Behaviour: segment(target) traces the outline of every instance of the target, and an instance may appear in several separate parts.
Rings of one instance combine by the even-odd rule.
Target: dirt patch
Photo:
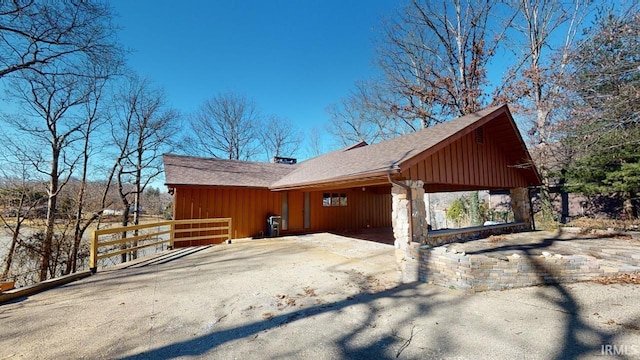
[[[507,237],[503,235],[492,235],[488,237],[488,241],[493,242],[498,242],[507,240]]]

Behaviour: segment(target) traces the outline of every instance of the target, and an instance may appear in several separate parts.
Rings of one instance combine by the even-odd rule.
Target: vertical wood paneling
[[[468,149],[472,163],[473,169],[472,180],[472,184],[476,184],[480,182],[479,157],[476,144],[470,133],[467,138]]]
[[[527,186],[526,182],[517,169],[509,167],[509,154],[503,153],[497,143],[498,139],[485,135],[484,144],[477,143],[473,132],[445,147],[437,153],[429,155],[422,161],[418,162],[403,172],[402,176],[408,179],[418,179],[423,181],[427,184],[442,184],[437,189],[446,189],[446,184],[457,185],[466,185],[483,188],[505,188]]]
[[[422,161],[417,164],[418,170],[418,178],[421,179],[425,182],[426,182],[427,177],[425,169],[425,163],[426,162]]]
[[[436,183],[441,183],[440,174],[439,158],[436,153],[436,155],[431,155],[433,167],[432,168],[433,178],[433,182]]]
[[[469,184],[471,184],[475,183],[474,175],[476,172],[474,168],[474,162],[475,162],[472,151],[472,147],[468,140],[470,136],[466,135],[463,140],[465,145],[466,152],[465,153],[467,159],[469,171],[469,175],[468,178]]]
[[[501,168],[502,166],[501,175],[501,186],[505,186],[508,182],[508,178],[509,176],[510,170],[507,166],[507,159],[501,156],[502,163]],[[499,152],[498,155],[500,155]]]
[[[263,234],[266,229],[266,218],[268,214],[280,214],[280,194],[265,190],[257,189],[209,188],[194,188],[182,187],[175,190],[174,197],[175,219],[205,218],[220,217],[231,217],[233,221],[233,237],[248,237]],[[185,245],[192,245],[207,244],[206,240],[201,242],[195,242]],[[209,233],[201,233],[205,235]]]
[[[440,151],[438,154],[439,164],[439,171],[440,181],[442,182],[446,182],[446,173],[445,169],[446,165],[446,160],[444,152]]]
[[[445,146],[443,154],[444,158],[441,165],[443,165],[444,169],[444,177],[445,181],[449,184],[451,183],[451,167],[449,164],[451,160],[451,155],[450,146]]]
[[[504,158],[499,152],[499,149],[494,145],[496,144],[492,143],[492,147],[493,149],[492,153],[493,159],[497,160],[498,166],[498,167],[497,171],[493,171],[493,172],[496,176],[496,181],[499,185],[500,186],[504,186],[504,177],[506,170]]]
[[[464,175],[463,184],[469,184],[471,183],[470,178],[470,172],[471,174],[470,165],[470,160],[468,156],[467,149],[467,145],[466,138],[464,138],[459,141],[461,143],[462,157],[462,162],[463,171]]]
[[[195,198],[193,189],[190,189],[188,193],[189,199],[189,204],[188,202],[189,207],[187,211],[189,217],[193,217],[194,215],[194,200]]]
[[[504,164],[503,157],[496,153],[495,148],[494,149],[494,159],[497,160],[497,167],[498,167],[495,171],[491,172],[495,174],[495,183],[499,186],[503,186],[504,182],[504,177],[506,170],[504,166]]]
[[[457,143],[454,143],[450,145],[451,150],[452,166],[452,182],[455,184],[459,184],[460,173],[461,165],[459,161],[458,160],[458,154]]]
[[[434,182],[433,173],[432,160],[432,156],[428,156],[425,161],[425,165],[426,179],[425,183],[432,183]]]
[[[237,204],[238,218],[241,222],[241,229],[246,229],[249,231],[251,223],[246,215],[247,211],[247,206],[246,202],[248,195],[248,190],[242,189],[238,189],[237,194],[238,203]]]
[[[500,186],[505,186],[507,182],[506,180],[507,178],[507,174],[509,170],[506,165],[506,158],[502,155],[497,147],[495,147],[494,150],[495,156],[499,158],[500,160],[500,171],[498,171],[499,175],[499,180]]]
[[[487,180],[489,184],[497,184],[497,171],[494,171],[499,168],[499,164],[496,160],[493,153],[493,144],[486,140],[484,146],[486,147],[487,159],[486,172],[487,170]]]
[[[498,159],[499,161],[499,171],[496,171],[496,172],[498,176],[498,180],[497,180],[500,186],[505,186],[506,182],[506,174],[508,170],[506,166],[506,161],[505,157],[500,154],[499,150],[494,144],[494,157]]]
[[[460,184],[464,183],[464,173],[465,165],[463,160],[462,159],[462,153],[461,142],[457,141],[459,142],[454,143],[455,147],[456,156],[455,160],[457,164],[456,169],[457,167],[457,173],[456,184]]]
[[[480,183],[482,184],[487,183],[489,182],[488,177],[486,171],[487,159],[486,148],[481,144],[476,142],[477,149],[479,157],[479,165]]]
[[[322,191],[310,192],[311,227],[309,231],[342,231],[348,229],[362,229],[368,227],[387,227],[391,226],[391,201],[390,188],[375,192],[368,188],[364,191],[360,188],[326,191],[326,192],[339,194],[343,193],[347,195],[348,202],[348,206],[344,207],[339,206],[333,207],[328,207],[322,206]]]

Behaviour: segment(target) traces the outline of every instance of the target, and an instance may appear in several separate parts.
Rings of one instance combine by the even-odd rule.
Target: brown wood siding
[[[518,159],[512,159],[510,153],[501,147],[499,136],[484,129],[484,142],[478,143],[475,132],[471,132],[460,139],[445,146],[437,152],[429,156],[402,172],[402,176],[408,179],[418,179],[425,182],[425,190],[429,192],[473,190],[478,189],[496,189],[522,187],[528,186],[527,180],[524,175],[525,170],[512,166],[518,163]]]
[[[360,187],[355,188],[325,191],[318,191],[310,192],[310,229],[304,229],[309,232],[326,231],[354,230],[366,228],[391,227],[391,215],[392,207],[390,186],[372,188],[366,187],[364,191]],[[324,193],[347,194],[347,206],[323,206],[323,195]],[[299,196],[292,196],[296,192],[289,192],[289,198],[290,220],[293,211],[303,210],[304,199],[301,191]],[[291,225],[288,232],[297,232]],[[297,198],[296,203],[291,203],[292,198]],[[302,221],[299,230],[302,230]]]
[[[281,193],[273,192],[266,189],[203,187],[177,187],[174,191],[174,220],[189,219],[220,218],[232,217],[232,238],[239,238],[257,236],[266,233],[266,218],[270,215],[281,215]],[[192,246],[209,244],[213,241],[202,240],[183,244],[176,240],[176,246]]]
[[[283,234],[306,232],[354,230],[368,228],[391,227],[391,186],[374,187],[358,188],[310,192],[310,229],[304,229],[304,193],[300,191],[288,191],[289,227]],[[261,189],[218,187],[178,187],[174,189],[174,220],[230,217],[232,221],[232,238],[257,237],[266,234],[266,220],[269,215],[282,215],[282,193]],[[347,206],[323,206],[323,196],[325,192],[347,195]],[[213,244],[214,241],[203,240],[184,242],[176,240],[175,247]]]

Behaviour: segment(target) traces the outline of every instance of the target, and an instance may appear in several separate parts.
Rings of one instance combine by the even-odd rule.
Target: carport
[[[271,191],[323,191],[347,194],[350,189],[366,189],[373,186],[391,190],[391,224],[393,228],[397,258],[404,275],[410,282],[417,279],[417,266],[408,266],[407,262],[414,263],[418,256],[417,247],[432,241],[431,245],[438,245],[438,238],[429,237],[424,197],[426,193],[478,190],[496,190],[509,189],[516,223],[506,230],[524,230],[533,228],[529,197],[529,188],[540,185],[541,181],[508,107],[504,106],[491,108],[393,139],[370,145],[363,143],[303,162],[288,174],[270,186]],[[505,231],[505,226],[498,226],[495,231]],[[488,229],[472,229],[474,233]]]

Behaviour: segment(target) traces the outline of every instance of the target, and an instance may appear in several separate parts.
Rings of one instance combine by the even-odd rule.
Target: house
[[[322,231],[391,227],[395,230],[408,227],[394,224],[396,220],[407,222],[412,238],[420,231],[427,231],[423,220],[424,204],[420,205],[424,193],[492,189],[511,189],[518,203],[528,204],[528,188],[537,186],[542,182],[508,108],[504,105],[487,109],[393,139],[374,144],[360,143],[295,164],[263,163],[184,156],[168,154],[164,156],[166,183],[174,197],[174,219],[232,217],[232,237],[237,238],[266,235],[267,218],[272,215],[281,216],[280,233],[287,234]],[[530,214],[525,205],[515,217],[530,224]],[[415,221],[409,221],[400,215],[399,207],[408,209]],[[176,240],[176,247],[210,243],[204,240],[181,244]]]

